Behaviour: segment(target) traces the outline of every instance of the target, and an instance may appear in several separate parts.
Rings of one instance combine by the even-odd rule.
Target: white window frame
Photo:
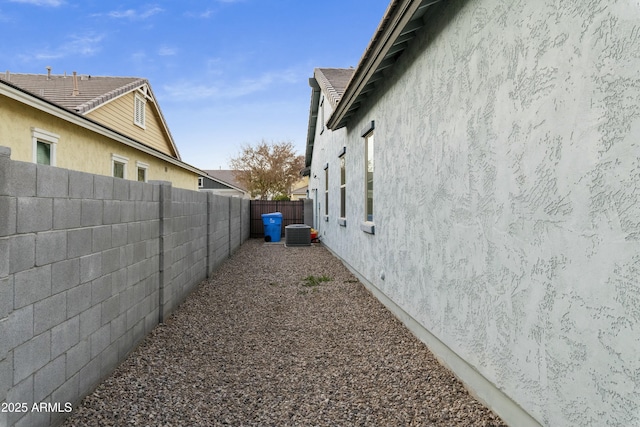
[[[129,160],[129,158],[116,154],[112,154],[111,163],[111,176],[115,178],[115,162],[119,163],[124,164],[123,173],[123,179],[127,179],[127,167]]]
[[[321,125],[320,134],[322,134],[324,132],[325,128],[325,123],[324,104],[324,96],[322,96],[319,106],[320,114],[320,119]]]
[[[329,163],[326,163],[324,167],[325,180],[325,208],[324,217],[325,221],[328,221],[329,217]]]
[[[137,92],[134,97],[134,124],[144,129],[146,128],[146,98],[139,94]]]
[[[373,189],[372,187],[371,201],[371,212],[369,212],[369,196],[368,192],[369,164],[369,160],[371,160],[371,183],[374,188],[375,166],[374,157],[375,149],[374,134],[375,126],[375,122],[371,121],[361,133],[362,138],[364,138],[364,220],[361,226],[361,230],[370,234],[375,234],[375,219],[373,206],[374,202],[373,197]]]
[[[338,220],[339,225],[346,226],[346,147],[343,147],[339,154],[340,174],[340,214]]]
[[[37,148],[38,142],[44,143],[50,145],[50,166],[56,166],[57,162],[56,158],[57,146],[60,136],[57,134],[38,128],[33,127],[31,128],[32,140],[32,161],[37,164]]]
[[[144,170],[144,181],[140,181],[143,182],[148,182],[148,176],[149,164],[140,161],[136,161],[136,178],[139,182],[138,176],[139,170],[142,169]]]

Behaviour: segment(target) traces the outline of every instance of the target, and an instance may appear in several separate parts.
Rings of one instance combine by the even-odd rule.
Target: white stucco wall
[[[317,188],[323,202],[323,165],[330,163],[330,221],[317,221],[324,243],[544,426],[640,426],[640,122],[640,1],[581,0],[542,2],[495,0],[450,0],[406,51],[382,88],[362,108],[346,129],[317,136],[313,158],[310,188]],[[358,227],[364,218],[364,143],[359,131],[375,119],[375,174],[374,195],[375,235],[366,234]],[[347,227],[339,227],[339,150],[347,146]]]

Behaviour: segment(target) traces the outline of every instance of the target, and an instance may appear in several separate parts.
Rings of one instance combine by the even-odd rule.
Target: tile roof
[[[236,170],[204,170],[210,177],[215,179],[225,184],[228,184],[234,187],[242,190],[246,192],[248,191],[245,185],[236,180],[235,174]]]
[[[77,75],[78,93],[74,95],[74,79],[73,75],[24,74],[7,72],[6,74],[0,74],[0,80],[4,80],[47,100],[68,109],[82,114],[106,102],[149,82],[145,79],[136,77],[113,77],[82,75]]]
[[[306,195],[308,188],[309,188],[308,185],[293,190],[291,193],[295,195]]]
[[[316,68],[314,71],[314,77],[325,93],[332,105],[333,109],[335,109],[343,94],[355,70],[354,68]]]

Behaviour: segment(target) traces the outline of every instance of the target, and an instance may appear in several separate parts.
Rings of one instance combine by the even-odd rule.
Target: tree
[[[244,145],[238,157],[230,159],[230,167],[235,170],[235,176],[237,180],[245,185],[253,197],[259,197],[264,200],[269,199],[281,194],[289,194],[291,186],[300,179],[300,172],[304,166],[304,156],[296,154],[292,142],[268,143],[263,139],[257,146]]]

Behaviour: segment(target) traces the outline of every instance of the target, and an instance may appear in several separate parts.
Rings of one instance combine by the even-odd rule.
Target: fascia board
[[[309,78],[309,84],[312,88],[307,132],[307,140],[305,154],[305,166],[310,166],[313,153],[313,148],[315,141],[315,135],[317,126],[317,122],[319,103],[321,89],[315,78]]]
[[[393,45],[422,3],[420,0],[397,0],[391,3],[372,40],[355,72],[353,77],[336,109],[328,120],[327,125],[330,129],[335,130],[370,79]]]

